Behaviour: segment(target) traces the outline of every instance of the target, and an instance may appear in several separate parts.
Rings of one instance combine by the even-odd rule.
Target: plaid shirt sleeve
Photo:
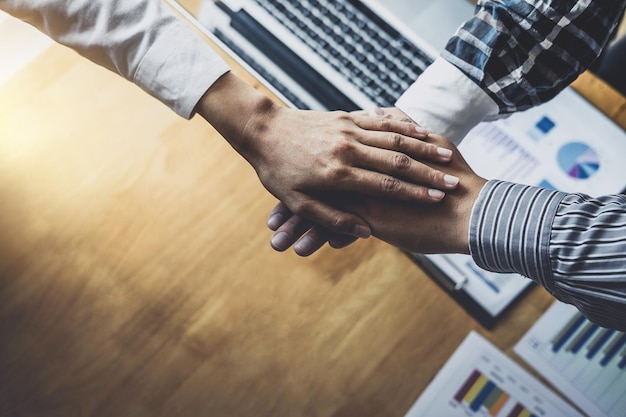
[[[482,0],[478,2],[475,16],[464,24],[448,43],[442,56],[462,71],[485,91],[498,105],[500,114],[508,114],[531,107],[549,100],[569,84],[597,58],[621,18],[626,2],[622,0],[565,0],[561,1],[535,0]]]

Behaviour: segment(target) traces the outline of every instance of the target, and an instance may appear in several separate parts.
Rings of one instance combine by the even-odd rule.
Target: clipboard
[[[626,153],[626,132],[572,89],[567,88],[549,102],[498,121],[481,123],[469,132],[459,147],[461,153],[477,174],[485,178],[492,178],[569,192],[578,192],[594,196],[621,193],[626,187],[626,165],[623,160]],[[469,255],[427,255],[408,253],[410,257],[454,299],[485,328],[492,328],[503,315],[535,285],[532,279],[516,274],[500,274],[484,271],[475,264]]]
[[[448,271],[444,271],[440,266],[441,262],[434,262],[431,258],[432,255],[425,255],[408,252],[404,252],[441,287],[443,290],[486,329],[493,329],[500,318],[504,315],[529,291],[537,285],[534,282],[516,274],[507,274],[514,280],[524,280],[522,284],[514,290],[514,293],[506,296],[501,302],[499,306],[490,306],[480,302],[473,293],[467,291],[467,286],[471,282],[471,278],[464,274],[458,267],[455,262],[450,262],[450,267],[456,270],[458,274],[453,274]]]

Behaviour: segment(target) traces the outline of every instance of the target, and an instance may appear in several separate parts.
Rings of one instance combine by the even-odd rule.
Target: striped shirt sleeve
[[[549,100],[568,85],[594,61],[608,41],[622,15],[626,2],[622,0],[567,0],[559,1],[537,0],[507,0],[489,1],[478,1],[476,15],[464,24],[448,43],[441,56],[460,69],[486,92],[498,105],[500,114],[508,114],[531,107]]]
[[[605,327],[626,331],[626,195],[614,195],[595,198],[580,194],[571,194],[496,180],[492,180],[486,184],[473,208],[470,226],[470,251],[475,262],[484,269],[496,272],[515,272],[528,277],[546,288],[555,298],[575,306],[592,321]]]

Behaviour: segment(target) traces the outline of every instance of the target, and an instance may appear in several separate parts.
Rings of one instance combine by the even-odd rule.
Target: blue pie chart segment
[[[599,156],[596,151],[584,143],[577,142],[573,142],[565,145],[560,149],[557,156],[559,165],[564,172],[569,176],[575,179],[586,179],[591,177],[599,170],[600,166]]]

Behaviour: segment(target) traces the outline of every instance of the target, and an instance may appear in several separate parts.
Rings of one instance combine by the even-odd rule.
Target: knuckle
[[[346,218],[342,216],[338,216],[333,219],[331,226],[331,230],[334,232],[339,233],[343,233],[348,232],[350,227],[350,223],[347,218]]]
[[[301,216],[307,214],[310,210],[310,203],[306,201],[299,200],[291,204],[291,208],[293,213]]]
[[[350,113],[343,111],[333,111],[332,114],[338,119],[336,120],[345,121],[350,121],[352,120],[352,116]]]
[[[392,165],[396,170],[403,171],[408,170],[411,166],[411,160],[407,155],[403,154],[395,154],[392,158]]]
[[[353,154],[355,150],[355,145],[350,141],[345,139],[341,140],[338,140],[333,143],[331,152],[334,157],[340,157]]]
[[[382,131],[388,131],[392,130],[392,123],[390,119],[382,118],[378,120],[379,128]]]
[[[399,134],[395,134],[391,136],[391,141],[393,148],[393,149],[400,150],[405,149],[406,144],[406,140],[405,137]]]
[[[434,144],[427,143],[423,142],[425,147],[427,147],[426,150],[430,156],[435,158],[439,156],[437,150],[438,148],[439,147]]]
[[[432,169],[430,169],[429,177],[430,177],[431,184],[436,184],[443,174],[439,171]]]
[[[387,176],[388,177],[384,177],[381,181],[381,187],[383,191],[387,193],[397,191],[400,187],[400,180],[397,180],[399,179],[393,177]]]
[[[337,164],[337,165],[332,166],[327,169],[326,177],[328,181],[335,181],[340,182],[345,179],[349,176],[349,172],[350,170],[346,167],[342,165]]]

